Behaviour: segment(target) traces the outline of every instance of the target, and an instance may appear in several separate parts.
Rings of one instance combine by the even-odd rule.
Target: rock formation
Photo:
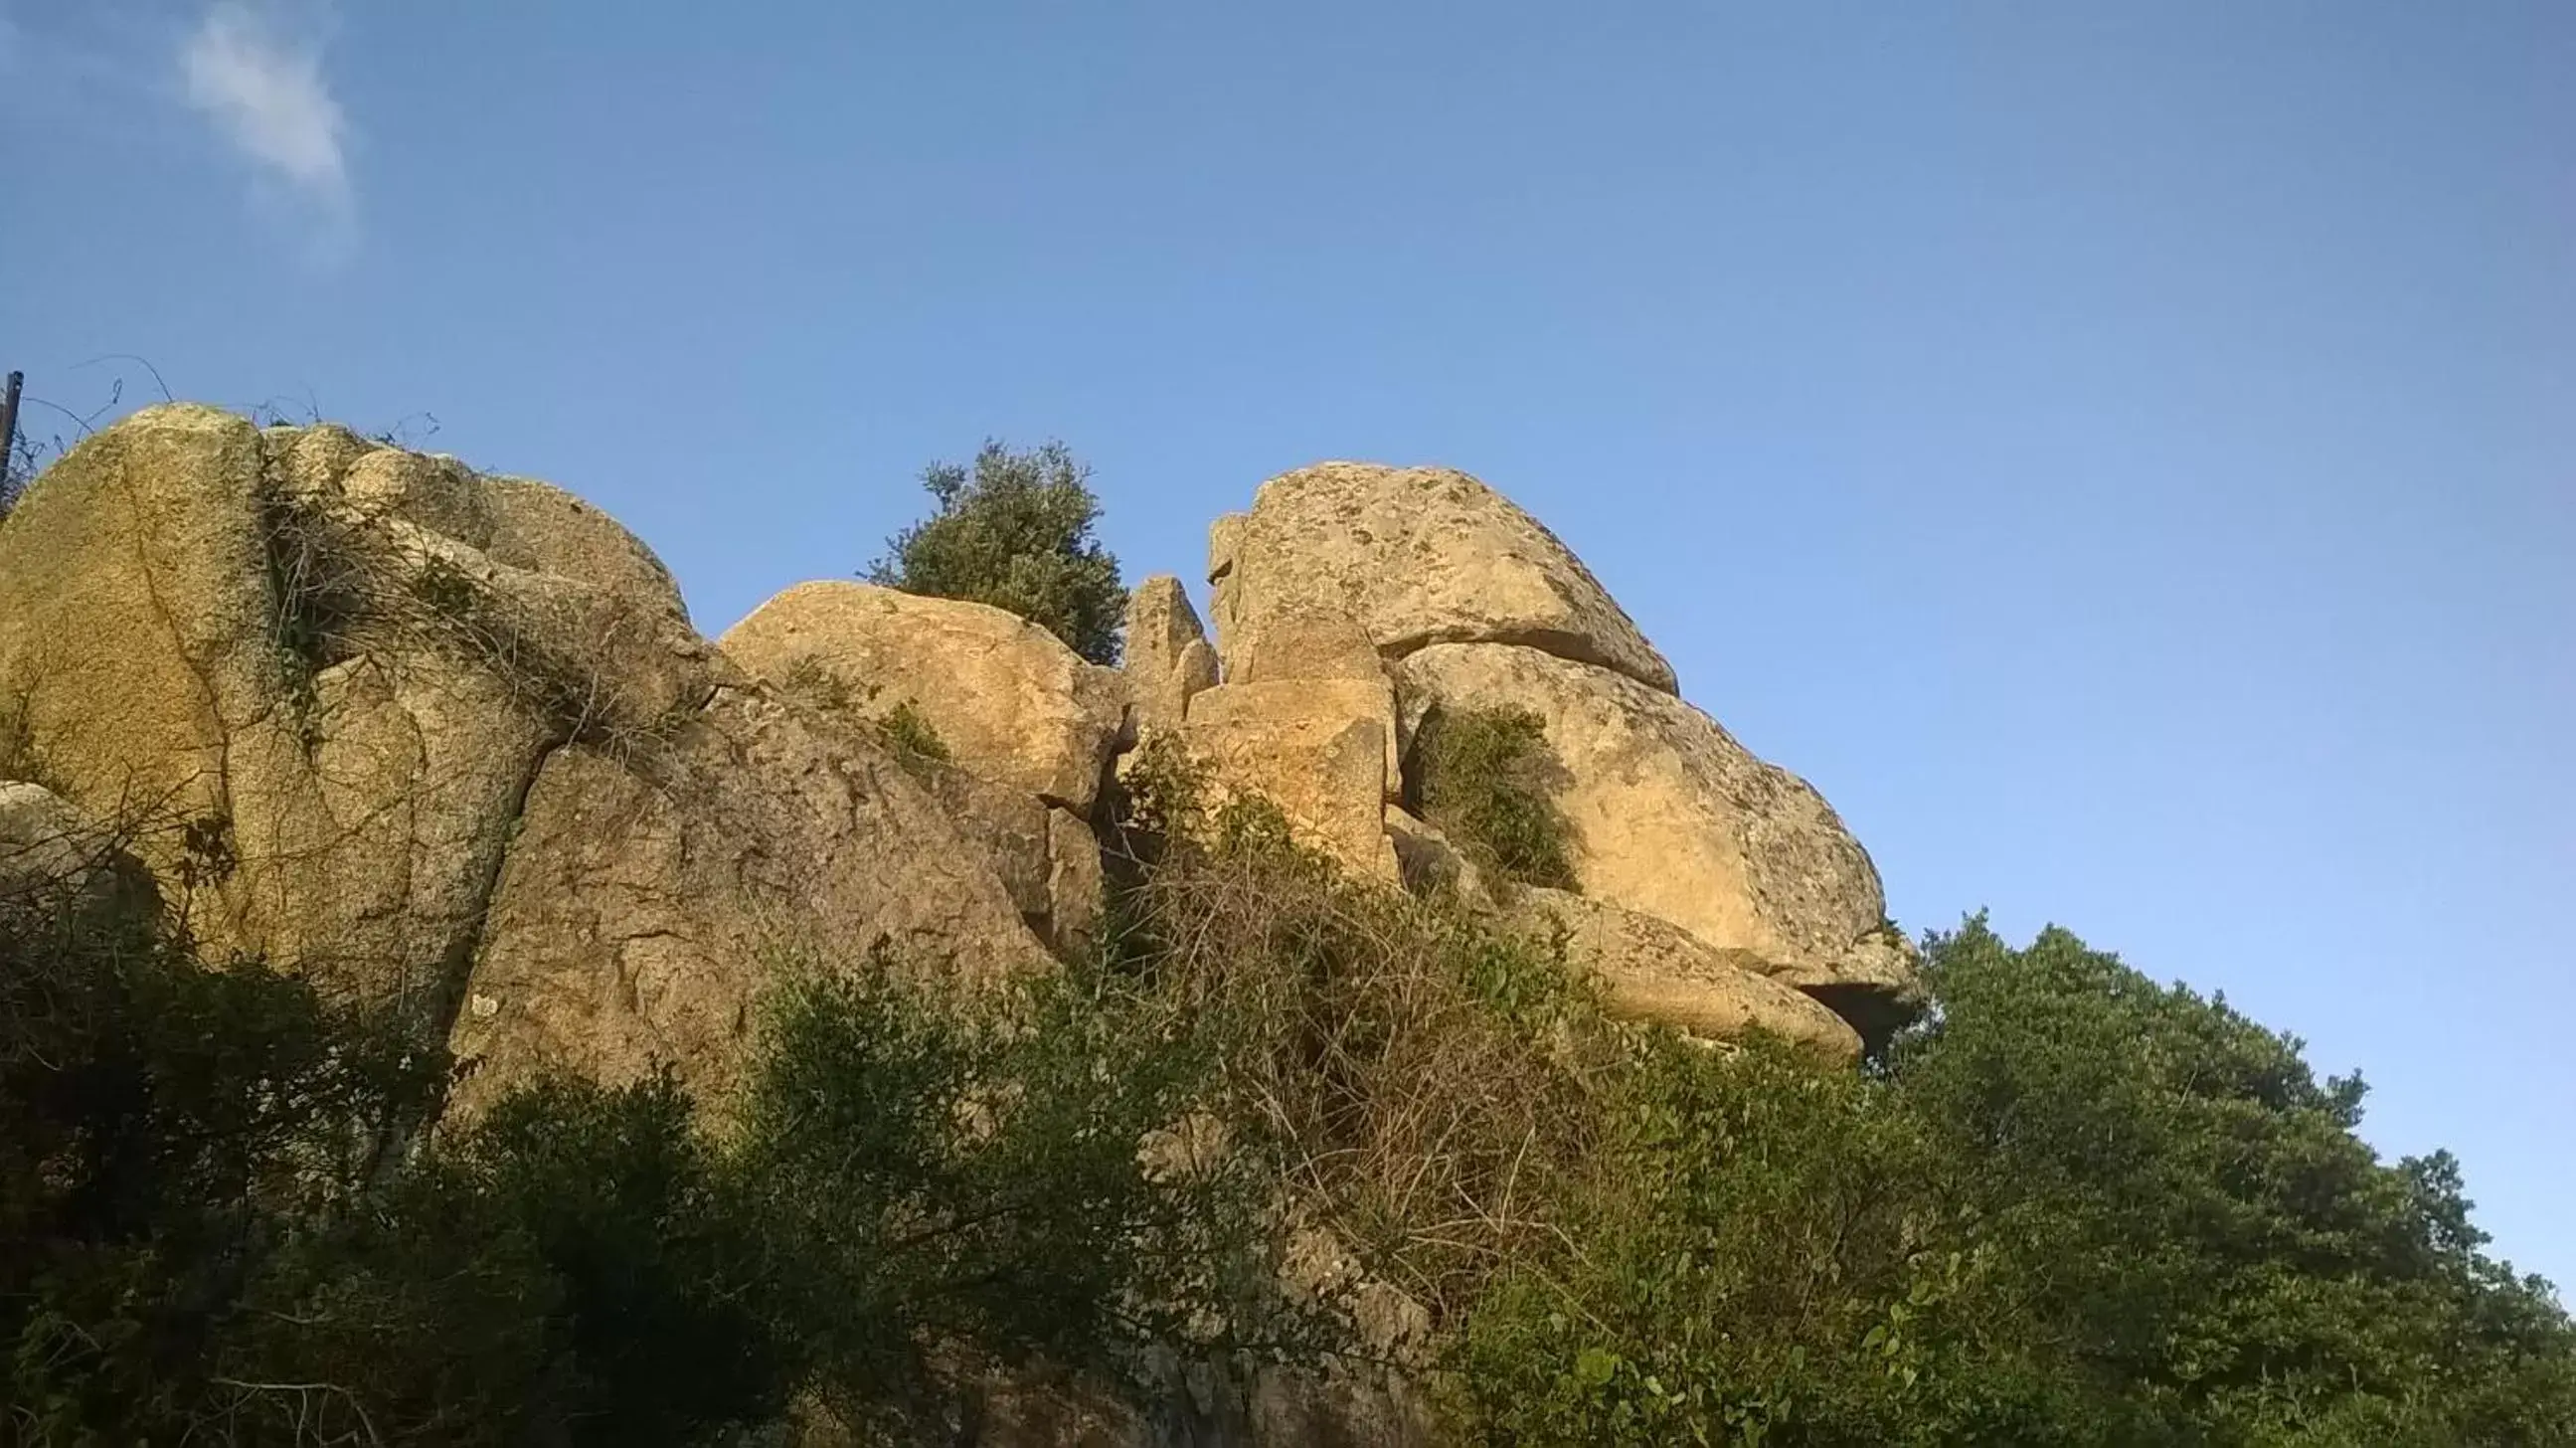
[[[1133,591],[1125,622],[1122,666],[1133,723],[1139,731],[1174,728],[1182,721],[1189,699],[1218,683],[1218,656],[1205,639],[1202,625],[1179,580],[1171,575],[1150,576]]]
[[[1417,722],[1430,709],[1507,705],[1537,712],[1566,782],[1556,798],[1573,830],[1575,869],[1585,896],[1669,922],[1739,969],[1806,991],[1843,1013],[1866,1036],[1880,1035],[1914,1012],[1917,993],[1907,946],[1884,922],[1882,889],[1868,856],[1818,794],[1800,778],[1752,756],[1711,719],[1682,701],[1605,671],[1513,644],[1432,645],[1400,664],[1407,717]]]
[[[771,599],[725,634],[719,646],[738,665],[836,719],[884,724],[901,708],[929,730],[942,758],[911,760],[967,833],[982,842],[1032,926],[1061,949],[1076,949],[1097,921],[1101,872],[1093,812],[1114,750],[1127,734],[1128,676],[1084,661],[1047,630],[998,608],[972,602],[920,596],[851,580],[802,583]]]
[[[1479,481],[1453,471],[1329,463],[1284,474],[1212,529],[1209,571],[1220,648],[1211,649],[1177,580],[1150,578],[1132,596],[1124,667],[1091,666],[1043,629],[995,608],[844,581],[790,587],[710,646],[696,634],[669,573],[636,538],[569,493],[364,441],[336,427],[262,429],[212,408],[149,408],[72,451],[0,532],[0,776],[36,773],[90,820],[113,820],[207,945],[276,959],[408,1010],[495,1081],[554,1063],[622,1077],[663,1056],[709,1082],[728,1080],[752,996],[781,963],[891,948],[968,982],[1044,965],[1041,946],[1079,950],[1100,918],[1102,788],[1116,754],[1150,732],[1174,734],[1225,792],[1268,797],[1301,836],[1365,877],[1456,885],[1526,928],[1564,929],[1622,1010],[1719,1038],[1759,1026],[1843,1057],[1853,1044],[1810,1000],[1874,1040],[1918,1008],[1909,948],[1886,924],[1871,861],[1821,798],[1678,697],[1672,670],[1581,562],[1541,525]],[[1438,831],[1405,813],[1409,736],[1433,710],[1526,709],[1544,722],[1580,896],[1530,895],[1477,873]]]
[[[1843,1063],[1919,1008],[1910,949],[1887,925],[1872,862],[1818,794],[1680,699],[1672,670],[1582,563],[1536,520],[1464,473],[1331,462],[1281,476],[1211,531],[1212,649],[1178,580],[1150,578],[1131,597],[1123,667],[1091,666],[1043,629],[997,609],[844,581],[790,587],[710,646],[653,553],[613,521],[563,491],[368,442],[336,427],[262,428],[208,407],[149,408],[73,449],[0,526],[0,902],[35,883],[146,876],[214,953],[256,955],[396,1009],[459,1057],[458,1111],[546,1070],[625,1082],[665,1061],[718,1102],[738,1079],[758,996],[778,976],[878,956],[959,990],[1050,967],[1100,928],[1107,790],[1119,752],[1161,734],[1202,763],[1217,794],[1266,797],[1307,842],[1387,888],[1451,889],[1510,928],[1557,939],[1600,978],[1611,1010],[1721,1042],[1761,1030]],[[1524,710],[1542,723],[1579,892],[1513,884],[1401,806],[1420,795],[1409,740],[1436,711]],[[1399,1376],[1331,1381],[1174,1363],[1170,1414],[1206,1442],[1421,1441],[1428,1421]],[[1176,1441],[1138,1417],[1007,1383],[1043,1442],[1079,1420],[1090,1442]],[[1377,1305],[1383,1358],[1422,1329],[1400,1293]]]
[[[700,640],[659,560],[610,519],[561,491],[366,442],[337,427],[263,429],[210,407],[149,408],[74,448],[29,491],[0,537],[0,739],[91,820],[117,821],[202,943],[216,954],[254,954],[407,1013],[426,1037],[450,1033],[470,1074],[466,1094],[539,1067],[578,1066],[618,1080],[656,1056],[713,1085],[730,1079],[758,987],[790,956],[891,945],[968,980],[1044,965],[999,879],[883,746],[809,725]]]
[[[1699,1034],[1725,1038],[1759,1026],[1847,1057],[1860,1037],[1880,1039],[1920,1007],[1910,948],[1884,921],[1882,887],[1864,850],[1806,782],[1749,754],[1712,719],[1678,698],[1673,672],[1579,560],[1542,526],[1481,482],[1454,471],[1330,463],[1291,472],[1262,485],[1249,512],[1220,519],[1212,531],[1209,567],[1223,682],[1191,699],[1186,730],[1219,779],[1276,797],[1309,839],[1358,869],[1417,877],[1463,864],[1422,822],[1391,808],[1377,815],[1399,858],[1389,863],[1368,836],[1361,736],[1377,728],[1379,690],[1391,674],[1396,710],[1381,732],[1398,750],[1435,709],[1514,708],[1539,715],[1563,782],[1556,801],[1568,819],[1582,898],[1554,902],[1580,916],[1576,952],[1606,974],[1621,1008]],[[1837,1012],[1859,1035],[1837,1030],[1790,989]],[[1404,797],[1405,763],[1384,772],[1391,799]]]
[[[1327,611],[1353,615],[1389,659],[1440,642],[1517,643],[1617,672],[1668,693],[1676,690],[1673,671],[1572,552],[1534,519],[1476,479],[1456,471],[1335,462],[1289,472],[1261,486],[1251,512],[1223,517],[1212,528],[1208,573],[1221,654],[1231,667],[1246,631],[1265,621]]]

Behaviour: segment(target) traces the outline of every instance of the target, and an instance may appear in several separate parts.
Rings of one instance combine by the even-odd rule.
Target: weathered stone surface
[[[1047,813],[1048,872],[1047,891],[1049,906],[1047,937],[1059,952],[1070,955],[1086,952],[1096,940],[1104,909],[1103,876],[1100,842],[1087,821],[1062,809],[1050,807]]]
[[[1704,1039],[1734,1042],[1757,1030],[1778,1036],[1836,1064],[1856,1064],[1863,1044],[1853,1028],[1823,1004],[1799,990],[1744,969],[1734,958],[1668,921],[1564,891],[1527,886],[1515,892],[1511,911],[1515,923],[1544,937],[1562,933],[1570,960],[1601,978],[1612,1014],[1662,1023]]]
[[[67,801],[34,783],[0,781],[0,902],[59,889],[77,891],[83,888],[102,857],[103,843]]]
[[[1188,698],[1218,683],[1218,659],[1179,580],[1167,574],[1146,578],[1131,594],[1125,625],[1122,673],[1127,683],[1133,726],[1138,730],[1175,727],[1184,719]]]
[[[1266,620],[1342,612],[1355,617],[1381,652],[1393,659],[1435,643],[1496,642],[1528,645],[1565,658],[1604,666],[1668,694],[1676,690],[1673,672],[1574,554],[1533,518],[1477,479],[1452,470],[1331,462],[1285,474],[1261,486],[1250,512],[1221,519],[1211,531],[1209,573],[1214,621],[1229,681],[1236,675],[1238,642]]]
[[[1051,889],[1052,809],[1035,796],[941,761],[911,757],[901,760],[963,837],[983,850],[986,860],[1033,931],[1046,937],[1053,908]]]
[[[1049,965],[1001,884],[932,798],[890,754],[755,689],[723,688],[645,770],[578,743],[553,751],[537,775],[492,906],[451,1043],[468,1074],[454,1106],[475,1111],[500,1086],[551,1069],[617,1084],[669,1061],[691,1085],[720,1100],[738,1081],[756,995],[783,970],[848,968],[882,946],[904,969],[966,990]]]
[[[1480,870],[1441,830],[1394,804],[1384,810],[1384,825],[1406,889],[1419,893],[1448,888],[1473,901],[1489,898]]]
[[[1366,628],[1352,615],[1322,604],[1294,612],[1265,614],[1246,620],[1229,641],[1224,660],[1226,683],[1244,684],[1296,680],[1354,680],[1375,683],[1388,679],[1385,665]]]
[[[531,484],[496,484],[453,462],[370,445],[335,427],[261,429],[216,408],[151,407],[84,442],[47,472],[0,532],[0,707],[83,813],[120,826],[211,950],[254,953],[436,1018],[452,1002],[517,805],[545,751],[566,739],[629,749],[705,695],[715,668],[657,562],[613,521]]]
[[[849,708],[878,717],[909,699],[936,731],[956,762],[971,770],[1080,812],[1089,811],[1123,726],[1123,686],[1116,671],[1089,664],[1042,627],[990,605],[914,595],[853,580],[803,583],[778,594],[723,636],[721,649],[753,674],[784,684],[800,671],[820,671],[847,691]]]
[[[1266,798],[1280,808],[1296,837],[1360,875],[1394,881],[1401,875],[1382,823],[1392,739],[1380,683],[1328,679],[1221,685],[1193,697],[1181,734],[1184,749],[1204,766],[1219,798],[1241,792]]]
[[[1677,924],[1745,969],[1815,994],[1872,1039],[1909,1016],[1921,1001],[1908,950],[1884,925],[1882,885],[1866,853],[1816,792],[1796,776],[1753,757],[1712,720],[1678,699],[1616,674],[1521,646],[1433,645],[1405,657],[1400,668],[1405,714],[1412,721],[1434,706],[1520,706],[1538,712],[1568,781],[1558,800],[1573,830],[1575,869],[1584,895]]]

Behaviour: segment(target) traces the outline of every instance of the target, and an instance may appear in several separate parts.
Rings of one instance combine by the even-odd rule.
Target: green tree
[[[0,903],[0,1405],[0,1439],[19,1442],[286,1440],[297,1422],[324,1438],[357,1433],[416,1443],[515,1443],[565,1403],[544,1327],[553,1284],[512,1224],[468,1199],[426,1210],[430,1182],[389,1176],[384,1150],[432,1101],[444,1064],[412,1049],[401,1031],[249,961],[207,971],[142,899],[73,897]]]
[[[1929,944],[1937,1011],[1870,1077],[1831,1073],[1770,1049],[1714,1056],[1670,1042],[1648,1048],[1619,1092],[1597,1178],[1570,1214],[1565,1252],[1502,1272],[1460,1339],[1460,1395],[1487,1438],[1500,1443],[2424,1445],[2576,1442],[2576,1334],[2546,1288],[2484,1257],[2448,1157],[2382,1164],[2358,1137],[2360,1083],[2313,1077],[2292,1042],[2184,989],[2163,987],[2057,929],[2016,951],[1977,921]]]
[[[872,582],[922,594],[975,601],[1007,609],[1049,629],[1084,658],[1103,665],[1117,663],[1126,597],[1116,560],[1092,535],[1101,507],[1089,484],[1090,470],[1058,442],[1019,453],[988,440],[969,466],[935,463],[922,476],[937,511],[888,540],[888,552],[865,573]]]
[[[0,1441],[717,1444],[777,1424],[801,1394],[878,1441],[918,1442],[968,1421],[975,1377],[953,1364],[1046,1358],[1114,1389],[1130,1382],[1148,1344],[1198,1342],[1211,1315],[1241,1333],[1259,1320],[1242,1284],[1267,1280],[1256,1213],[1268,1200],[1232,1156],[1149,1174],[1139,1152],[1207,1087],[1207,1053],[1117,980],[1078,967],[977,1008],[900,983],[883,961],[817,974],[771,1001],[742,1095],[718,1131],[668,1072],[615,1088],[562,1078],[519,1087],[470,1127],[421,1133],[450,1065],[388,1021],[247,960],[208,969],[145,893],[113,899],[0,897]]]

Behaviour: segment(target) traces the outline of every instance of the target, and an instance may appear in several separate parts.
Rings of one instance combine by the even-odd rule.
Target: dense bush
[[[1145,991],[1215,1054],[1220,1107],[1259,1150],[1300,1211],[1333,1231],[1367,1268],[1439,1312],[1463,1307],[1477,1282],[1550,1226],[1544,1206],[1559,1175],[1584,1157],[1597,1125],[1590,1080],[1615,1056],[1615,1042],[1583,982],[1549,944],[1501,932],[1449,894],[1423,900],[1340,875],[1325,858],[1294,843],[1277,811],[1239,800],[1211,813],[1200,808],[1187,780],[1158,773],[1136,808],[1156,826],[1154,869],[1123,907]]]
[[[1148,1173],[1139,1152],[1149,1133],[1183,1114],[1206,1079],[1194,1045],[1132,1029],[1115,984],[1078,971],[983,1013],[929,1006],[879,961],[786,991],[771,1003],[752,1080],[718,1132],[667,1074],[616,1090],[568,1080],[530,1084],[462,1133],[414,1139],[446,1068],[381,1023],[249,962],[211,970],[147,916],[56,907],[0,912],[0,1442],[289,1441],[628,1444],[717,1442],[780,1420],[799,1400],[870,1441],[912,1442],[952,1432],[978,1386],[934,1357],[942,1349],[987,1365],[1044,1358],[1118,1386],[1148,1342],[1230,1341],[1262,1326],[1242,1286],[1262,1279],[1259,1197],[1222,1156],[1187,1172]]]
[[[1317,1225],[1429,1313],[1433,1384],[1462,1440],[1507,1445],[2163,1444],[2253,1448],[2576,1443],[2576,1331],[2543,1285],[2488,1260],[2447,1156],[2383,1164],[2358,1138],[2360,1083],[2313,1076],[2293,1042],[2053,930],[2016,951],[1977,921],[1927,943],[1935,1009],[1867,1072],[1836,1071],[1768,1043],[1718,1050],[1609,1020],[1560,949],[1500,932],[1453,892],[1419,899],[1342,877],[1256,802],[1209,810],[1184,764],[1151,754],[1129,774],[1123,815],[1134,858],[1105,958],[976,1008],[924,1000],[884,958],[794,969],[766,1004],[745,1087],[711,1112],[665,1074],[615,1089],[565,1080],[525,1085],[468,1128],[420,1133],[447,1066],[380,1021],[248,962],[204,969],[175,930],[114,900],[0,907],[0,1442],[741,1443],[810,1414],[870,1442],[966,1441],[991,1368],[1042,1361],[1101,1386],[1135,1385],[1158,1344],[1313,1356],[1345,1342],[1330,1318],[1278,1294],[1281,1239]]]
[[[1084,658],[1098,664],[1116,664],[1126,598],[1116,560],[1092,535],[1101,508],[1088,483],[1089,470],[1058,442],[1020,453],[987,441],[971,465],[936,464],[922,478],[937,505],[933,515],[890,538],[887,553],[867,570],[870,581],[916,593],[975,601],[1008,609],[1049,629]]]
[[[0,1401],[10,1442],[286,1440],[296,1422],[325,1438],[363,1431],[395,1440],[504,1443],[571,1400],[545,1340],[553,1286],[526,1237],[476,1199],[443,1191],[433,1174],[388,1180],[387,1148],[434,1094],[438,1073],[379,1022],[330,1006],[302,984],[251,966],[205,971],[142,912],[72,901],[18,902],[0,911]]]
[[[1554,799],[1559,768],[1546,740],[1544,719],[1529,710],[1512,707],[1457,709],[1432,709],[1417,731],[1412,779],[1416,782],[1418,810],[1462,848],[1479,867],[1512,882],[1570,890],[1577,887],[1569,855],[1570,826]]]
[[[2164,988],[2055,929],[2016,952],[1977,921],[1930,944],[1936,1017],[1899,1040],[1885,1072],[1870,1078],[1822,1072],[1782,1052],[1712,1055],[1666,1042],[1649,1048],[1622,1082],[1594,1180],[1568,1208],[1569,1247],[1502,1272],[1462,1335],[1455,1383],[1465,1414],[1495,1443],[2448,1445],[2576,1442],[2576,1336],[2544,1288],[2483,1258],[2447,1156],[2383,1165],[2358,1138],[2360,1082],[2314,1079],[2291,1042],[2185,990]]]

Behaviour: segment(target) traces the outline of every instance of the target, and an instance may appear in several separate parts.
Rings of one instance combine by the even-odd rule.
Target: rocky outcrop
[[[100,900],[120,885],[143,885],[120,841],[94,826],[63,798],[32,782],[0,781],[0,908],[33,901]]]
[[[1126,617],[1121,671],[1125,679],[1134,727],[1139,731],[1174,728],[1184,719],[1188,699],[1219,682],[1218,659],[1179,580],[1169,575],[1150,576],[1132,592]]]
[[[800,583],[769,600],[721,637],[722,650],[749,672],[786,686],[812,675],[849,710],[876,719],[909,702],[927,720],[956,764],[1081,814],[1090,811],[1123,725],[1124,687],[1115,671],[1087,663],[1046,629],[1001,609],[968,601],[928,597],[851,580]]]
[[[1603,669],[1511,644],[1433,645],[1407,656],[1400,665],[1405,713],[1415,721],[1432,708],[1517,707],[1538,713],[1566,781],[1556,800],[1572,829],[1576,873],[1584,896],[1677,925],[1728,962],[1822,998],[1867,1036],[1881,1035],[1918,1008],[1919,990],[1904,943],[1885,926],[1881,883],[1865,851],[1816,792],[1793,774],[1755,758],[1706,715],[1673,697]]]
[[[1008,885],[1030,928],[1063,952],[1082,950],[1100,919],[1101,858],[1090,820],[1112,753],[1127,735],[1126,703],[1135,677],[1087,663],[1045,629],[998,608],[851,582],[804,583],[777,595],[725,634],[719,645],[729,658],[831,720],[886,730],[900,709],[929,733],[906,758]],[[1161,621],[1167,637],[1196,626],[1184,597]]]
[[[1383,822],[1393,732],[1381,690],[1360,680],[1286,680],[1222,685],[1194,697],[1180,735],[1189,756],[1205,770],[1217,804],[1237,795],[1259,796],[1278,806],[1296,838],[1362,876],[1395,882],[1401,874]]]
[[[1677,688],[1672,670],[1574,554],[1528,514],[1473,477],[1452,470],[1331,462],[1289,472],[1262,485],[1249,512],[1220,519],[1211,532],[1209,571],[1219,648],[1231,678],[1242,636],[1265,621],[1344,613],[1354,618],[1389,659],[1443,642],[1513,642],[1612,670],[1668,694]]]
[[[478,1068],[467,1095],[543,1067],[629,1074],[657,1055],[717,1087],[730,1079],[751,993],[789,946],[827,962],[879,944],[966,981],[1045,964],[1002,884],[922,787],[880,745],[807,727],[698,638],[669,575],[646,548],[600,512],[555,488],[365,442],[338,427],[262,429],[210,407],[149,408],[81,444],[46,473],[0,529],[0,708],[11,753],[36,758],[70,805],[124,837],[212,954],[254,953],[348,993],[403,1010],[426,1038],[453,1037]]]
[[[41,479],[0,534],[0,688],[69,798],[95,819],[169,823],[137,834],[137,849],[210,948],[268,956],[435,1019],[452,1004],[519,800],[541,755],[566,740],[626,748],[694,704],[712,684],[713,656],[693,632],[666,572],[612,520],[541,484],[485,479],[453,462],[373,446],[336,427],[261,429],[214,408],[150,408],[76,447]]]
[[[1838,1054],[1846,1043],[1806,1006],[1747,975],[1807,994],[1874,1039],[1920,1008],[1909,947],[1884,924],[1881,886],[1866,854],[1816,793],[1795,776],[1755,758],[1676,693],[1672,671],[1579,560],[1539,523],[1473,477],[1443,470],[1327,462],[1263,484],[1250,511],[1220,519],[1211,532],[1210,571],[1224,683],[1192,700],[1186,721],[1223,783],[1275,797],[1309,838],[1360,869],[1384,872],[1360,796],[1366,772],[1353,756],[1388,666],[1402,700],[1380,732],[1399,755],[1383,778],[1403,798],[1402,749],[1430,709],[1508,707],[1538,713],[1558,763],[1579,883],[1591,900],[1680,928],[1696,946],[1657,968],[1635,932],[1592,932],[1620,963],[1604,968],[1623,1007],[1702,1034],[1725,1035],[1757,1023]],[[1379,814],[1406,877],[1456,876],[1456,852],[1418,819]]]
[[[720,1099],[734,1083],[760,991],[783,972],[855,966],[877,951],[918,978],[963,988],[1047,967],[1001,881],[895,756],[757,689],[725,687],[675,735],[648,771],[587,745],[553,752],[532,783],[450,1042],[465,1076],[456,1101],[470,1112],[499,1087],[551,1068],[616,1084],[670,1061],[689,1083]]]
[[[1863,1044],[1853,1028],[1814,997],[1744,968],[1736,957],[1663,920],[1588,897],[1552,889],[1529,887],[1513,893],[1510,917],[1525,930],[1562,941],[1570,959],[1589,969],[1602,982],[1605,1003],[1611,1014],[1668,1024],[1704,1040],[1734,1040],[1756,1031],[1778,1037],[1838,1065],[1856,1064]]]

